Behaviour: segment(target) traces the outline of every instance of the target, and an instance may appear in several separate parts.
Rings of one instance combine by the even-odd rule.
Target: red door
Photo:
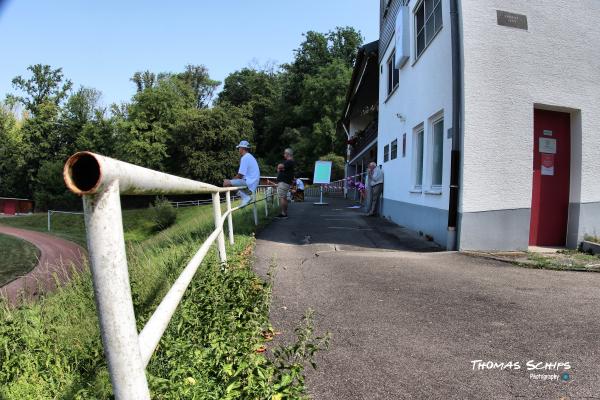
[[[16,205],[16,200],[14,200],[8,199],[10,200],[5,200],[4,207],[4,213],[9,215],[13,215],[16,213],[17,203]]]
[[[557,112],[535,109],[534,114],[534,143],[532,200],[529,244],[541,246],[564,246],[566,242],[570,179],[570,114]]]

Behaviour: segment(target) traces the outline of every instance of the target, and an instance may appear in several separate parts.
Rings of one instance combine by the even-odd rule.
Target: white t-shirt
[[[240,167],[238,173],[241,174],[246,182],[247,187],[252,191],[256,190],[259,183],[260,177],[260,172],[258,164],[256,160],[250,153],[246,153],[242,157],[240,161]]]
[[[297,179],[296,181],[297,189],[300,190],[304,190],[304,184],[302,180],[301,179]]]

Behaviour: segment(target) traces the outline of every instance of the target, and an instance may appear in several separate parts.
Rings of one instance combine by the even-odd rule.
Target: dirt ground
[[[43,233],[25,230],[6,226],[0,224],[0,233],[11,235],[25,240],[36,246],[41,252],[38,264],[30,273],[15,280],[0,288],[0,296],[6,298],[9,304],[15,305],[23,299],[31,300],[37,298],[42,294],[54,290],[60,283],[68,280],[72,270],[72,266],[79,270],[83,267],[86,257],[86,251],[78,245],[72,242]]]

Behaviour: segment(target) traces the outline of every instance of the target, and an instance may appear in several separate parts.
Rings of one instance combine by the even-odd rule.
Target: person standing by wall
[[[368,167],[368,184],[371,189],[371,200],[370,209],[366,216],[375,216],[378,212],[379,200],[382,194],[383,190],[383,171],[377,166],[375,162],[371,162]]]
[[[276,218],[284,219],[288,217],[288,200],[287,195],[293,182],[294,174],[295,162],[293,159],[293,153],[292,149],[288,148],[284,152],[284,161],[277,166],[278,175],[277,176],[277,194],[280,200],[280,213]]]
[[[223,187],[242,186],[246,186],[250,192],[254,193],[258,186],[260,178],[260,172],[258,164],[256,160],[249,151],[250,145],[248,141],[242,140],[237,147],[238,150],[241,157],[239,170],[237,175],[231,179],[225,179],[223,183]],[[251,195],[247,194],[244,189],[237,192],[242,200],[242,207],[249,203],[252,199]]]

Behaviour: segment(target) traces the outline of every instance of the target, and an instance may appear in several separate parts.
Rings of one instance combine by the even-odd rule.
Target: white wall
[[[386,50],[380,66],[379,94],[378,163],[383,166],[385,176],[384,199],[387,199],[448,210],[448,194],[451,141],[447,137],[447,130],[452,126],[452,90],[449,0],[442,0],[443,16],[443,27],[418,60],[415,60],[413,7],[418,3],[414,0],[410,6],[411,10],[410,27],[412,48],[410,58],[400,70],[399,85],[395,92],[388,98],[387,77],[387,61],[394,48],[395,36]],[[425,194],[431,174],[430,162],[427,156],[429,145],[427,141],[430,134],[428,119],[442,110],[444,117],[444,169],[442,187],[442,195]],[[423,193],[410,193],[413,186],[413,128],[421,123],[425,123],[425,159],[423,175]],[[384,146],[390,144],[394,139],[398,139],[398,158],[384,163]],[[402,135],[407,133],[407,146],[406,157],[402,159]],[[395,114],[400,114],[407,119],[403,122]]]
[[[531,208],[533,141],[533,115],[534,103],[574,110],[574,116],[581,115],[581,194],[571,192],[571,201],[591,202],[600,201],[600,0],[461,0],[464,65],[464,137],[461,212],[525,208]],[[496,9],[527,15],[528,31],[496,25]],[[571,122],[575,129],[579,124]],[[572,133],[573,140],[579,136]]]

